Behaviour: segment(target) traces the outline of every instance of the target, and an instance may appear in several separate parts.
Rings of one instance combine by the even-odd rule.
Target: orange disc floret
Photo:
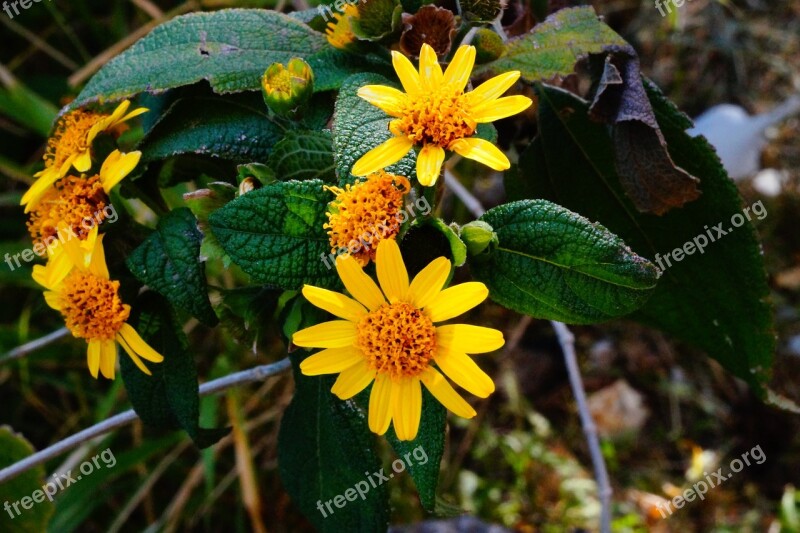
[[[75,270],[65,278],[63,290],[60,295],[61,302],[60,310],[65,319],[66,325],[75,337],[83,338],[89,340],[113,340],[128,318],[130,313],[130,307],[122,302],[119,296],[120,282],[99,277],[91,273]]]
[[[45,242],[49,239],[57,236],[58,224],[63,221],[81,239],[85,239],[93,225],[101,223],[105,218],[105,209],[109,204],[109,199],[104,189],[100,176],[95,175],[87,178],[72,176],[68,176],[57,181],[51,189],[46,192],[35,208],[31,210],[27,226],[34,243]]]

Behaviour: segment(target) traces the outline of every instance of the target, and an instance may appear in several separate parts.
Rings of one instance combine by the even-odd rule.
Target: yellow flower
[[[53,187],[48,188],[34,208],[30,209],[28,229],[35,244],[56,237],[59,223],[63,222],[81,239],[85,239],[93,225],[101,224],[106,216],[105,208],[110,204],[108,196],[112,188],[131,172],[139,162],[142,153],[138,151],[124,154],[117,149],[106,158],[98,175],[87,177],[66,176],[56,181]]]
[[[352,173],[357,176],[365,175],[393,164],[406,155],[413,146],[421,147],[417,157],[417,178],[424,187],[436,183],[447,149],[500,171],[508,169],[511,165],[505,154],[490,142],[473,136],[479,123],[487,123],[519,113],[531,106],[532,100],[522,95],[499,97],[521,77],[519,71],[511,71],[490,79],[471,92],[464,93],[475,61],[476,51],[473,46],[461,46],[443,74],[433,48],[423,43],[420,53],[419,74],[405,55],[392,51],[393,64],[405,92],[383,85],[367,85],[358,90],[358,95],[396,119],[388,125],[394,137],[366,153],[353,166]]]
[[[459,416],[470,418],[477,413],[454,389],[438,370],[472,394],[484,398],[494,391],[494,383],[467,354],[491,352],[504,345],[502,332],[489,328],[464,324],[433,325],[457,316],[481,303],[489,294],[485,284],[470,282],[443,289],[450,272],[450,261],[443,257],[434,260],[410,282],[398,245],[394,240],[383,240],[377,246],[376,269],[380,287],[361,269],[352,257],[340,256],[335,265],[344,285],[353,298],[329,290],[306,285],[302,293],[312,304],[341,318],[304,329],[294,334],[293,341],[297,346],[325,349],[303,360],[300,367],[304,375],[340,374],[331,391],[342,399],[349,399],[374,382],[370,397],[368,422],[371,431],[383,435],[392,421],[399,440],[413,440],[417,435],[421,414],[421,383],[447,408]]]
[[[127,322],[130,312],[130,306],[122,303],[119,294],[119,282],[110,280],[102,242],[95,226],[86,240],[68,240],[45,266],[34,266],[33,279],[48,290],[44,294],[45,300],[50,307],[60,312],[73,336],[85,339],[88,344],[87,357],[90,374],[97,379],[98,369],[107,379],[114,379],[117,352],[116,343],[120,344],[143,373],[151,374],[141,359],[156,363],[163,362],[163,357],[149,346]]]
[[[349,48],[352,43],[355,42],[356,38],[352,28],[351,20],[359,16],[358,8],[354,4],[346,3],[342,14],[337,13],[333,14],[334,22],[327,23],[326,35],[328,42],[336,48],[343,50]]]
[[[91,151],[92,143],[99,134],[113,129],[148,110],[144,108],[136,109],[126,114],[131,102],[125,100],[110,115],[82,110],[76,110],[66,114],[60,118],[55,128],[55,133],[48,141],[48,146],[44,157],[45,169],[35,174],[38,179],[22,197],[21,204],[26,206],[25,213],[33,209],[53,183],[67,174],[72,166],[79,172],[87,172],[91,167]]]
[[[343,189],[336,187],[325,187],[336,195],[327,214],[329,221],[323,227],[328,230],[332,252],[335,253],[347,247],[349,253],[363,267],[375,258],[377,245],[381,239],[394,239],[399,231],[401,223],[400,215],[404,205],[404,198],[411,188],[407,178],[380,171],[351,186],[349,184]]]

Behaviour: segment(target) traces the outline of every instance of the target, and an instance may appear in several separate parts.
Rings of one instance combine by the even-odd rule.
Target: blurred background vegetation
[[[587,389],[598,420],[615,493],[615,531],[800,531],[800,496],[790,483],[800,481],[800,417],[764,405],[712,360],[660,334],[630,322],[618,321],[606,325],[574,328]],[[49,531],[228,530],[310,531],[284,492],[276,468],[276,434],[281,414],[291,398],[292,378],[286,375],[202,401],[203,425],[232,424],[237,430],[212,449],[198,454],[184,434],[155,433],[136,424],[48,464],[47,472],[63,472],[109,446],[118,460],[114,468],[98,470],[57,498]],[[442,509],[465,509],[484,521],[520,531],[574,531],[591,528],[599,513],[585,442],[574,408],[560,351],[549,323],[525,320],[487,304],[472,317],[505,330],[508,345],[499,356],[482,362],[498,384],[498,393],[480,404],[476,421],[452,420],[440,483]],[[243,1],[76,0],[36,3],[12,19],[0,12],[3,42],[0,52],[0,255],[30,247],[19,199],[39,167],[52,119],[99,67],[161,22],[187,12],[234,7],[268,7],[286,11],[311,7],[305,0]],[[800,4],[793,2],[689,0],[678,16],[662,18],[650,0],[597,0],[594,7],[640,52],[643,70],[691,117],[722,101],[739,104],[752,112],[764,112],[800,90]],[[17,361],[0,363],[0,420],[40,449],[128,407],[121,381],[94,381],[85,370],[85,344],[66,338]],[[765,197],[747,180],[740,185],[747,204],[762,199],[770,214],[759,226],[777,313],[779,348],[775,383],[796,396],[800,387],[800,319],[798,311],[800,284],[800,143],[800,119],[796,117],[770,130],[764,165],[782,170],[782,193]],[[0,353],[62,327],[61,319],[45,305],[27,266],[12,271],[2,262],[0,274]],[[190,322],[186,327],[204,380],[282,357],[284,348],[276,336],[255,354],[222,327],[212,331]],[[705,501],[691,503],[663,521],[655,505],[680,493],[688,484],[689,469],[714,471],[758,444],[767,455],[764,464],[751,466],[708,494]],[[409,476],[397,476],[391,485],[394,522],[401,531],[424,519]],[[499,176],[477,173],[472,188],[487,205],[497,203]],[[238,275],[212,264],[207,271],[212,285],[229,286]],[[570,2],[550,1],[551,9]],[[179,199],[182,188],[166,194]]]

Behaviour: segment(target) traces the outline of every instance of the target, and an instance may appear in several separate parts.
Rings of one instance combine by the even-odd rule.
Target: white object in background
[[[758,172],[752,181],[752,185],[755,190],[766,197],[775,197],[780,194],[784,186],[789,180],[789,173],[785,170],[780,170],[768,168]]]
[[[724,167],[732,179],[739,180],[756,174],[760,169],[760,155],[767,142],[764,133],[767,128],[778,123],[792,115],[800,111],[800,95],[794,95],[771,111],[751,117],[743,108],[730,104],[723,104],[715,106],[706,111],[695,120],[695,127],[687,131],[692,136],[703,135],[715,147]]]

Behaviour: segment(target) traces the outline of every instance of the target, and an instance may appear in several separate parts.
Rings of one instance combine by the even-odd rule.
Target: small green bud
[[[274,63],[269,66],[262,77],[262,91],[265,103],[276,114],[284,116],[295,114],[298,109],[308,102],[313,93],[314,79],[312,68],[300,58],[292,58],[285,67],[282,63]]]
[[[483,253],[491,244],[493,248],[499,242],[496,234],[491,226],[485,222],[481,221],[474,221],[465,225],[461,228],[460,237],[462,241],[466,244],[468,253],[471,257]]]
[[[500,36],[495,32],[490,29],[482,28],[476,32],[472,43],[476,48],[476,63],[483,64],[497,59],[502,56],[505,51],[505,46]]]

